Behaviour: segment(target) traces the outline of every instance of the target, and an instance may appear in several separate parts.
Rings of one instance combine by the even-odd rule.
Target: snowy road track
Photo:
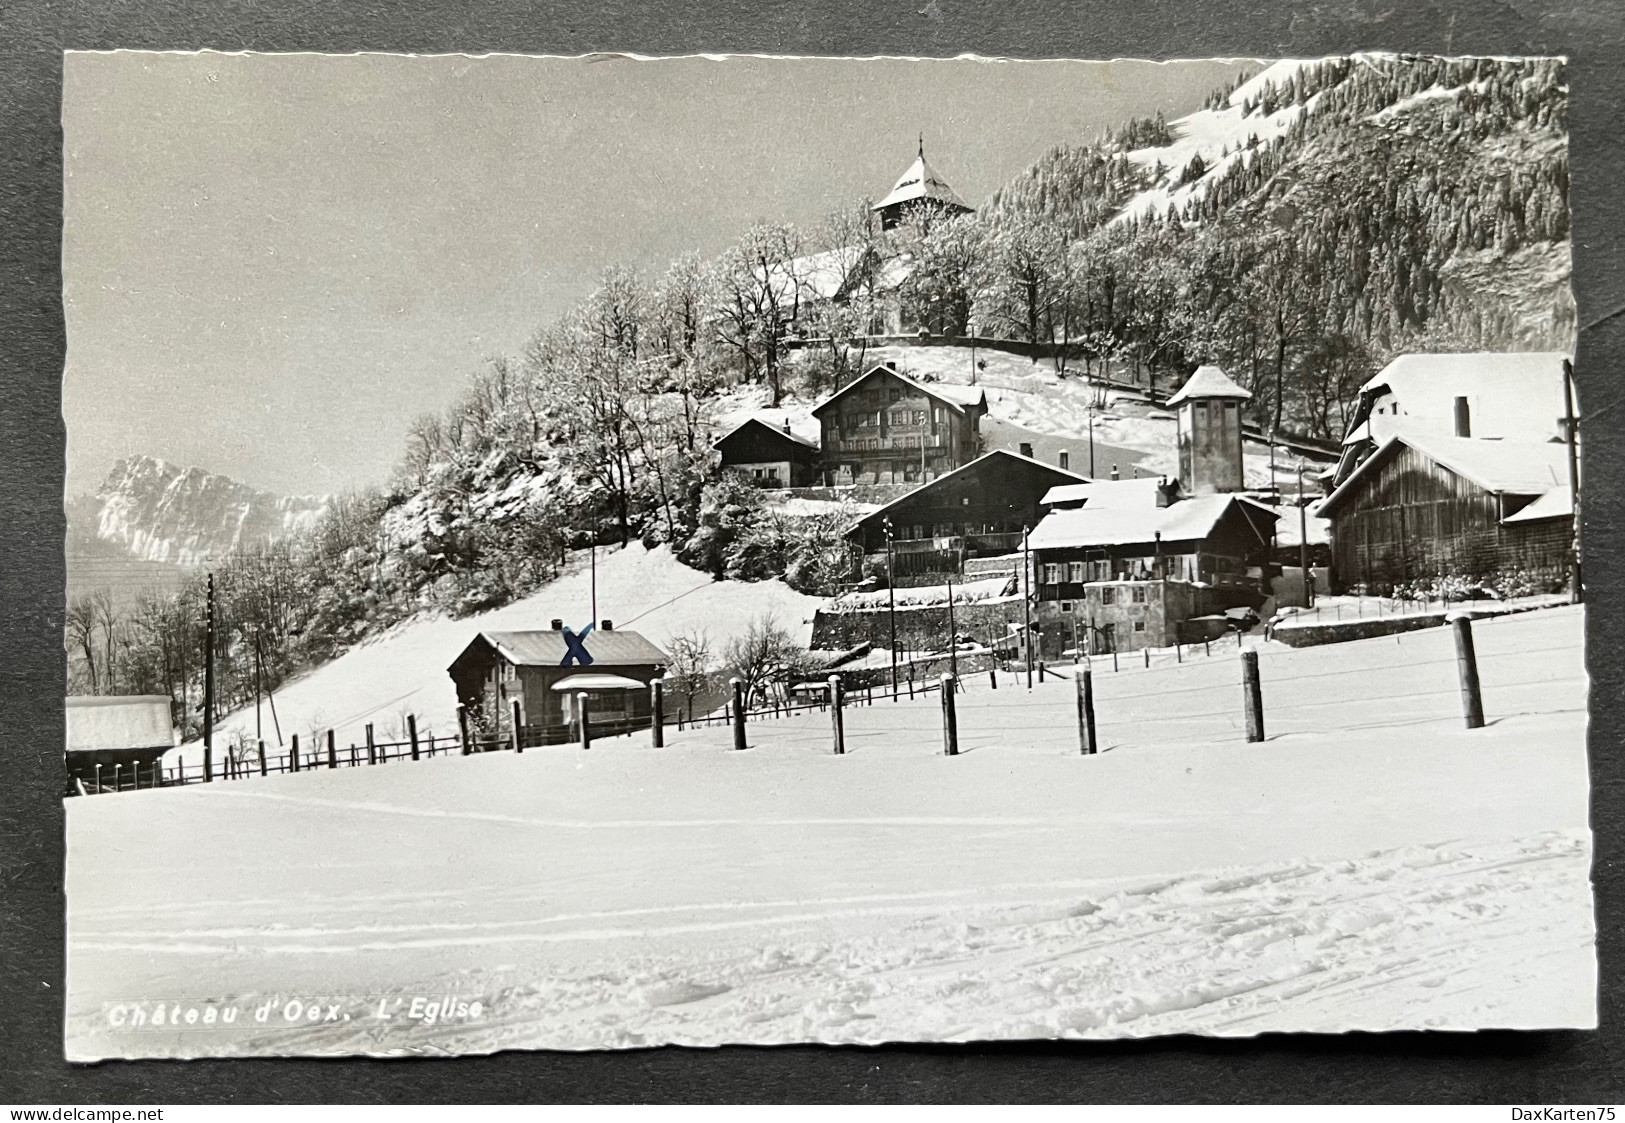
[[[936,698],[852,707],[847,716],[850,755],[831,756],[827,713],[752,723],[748,752],[732,752],[727,728],[685,729],[655,751],[645,735],[573,747],[430,760],[69,800],[69,1056],[625,1047],[666,1042],[863,1041],[1365,1028],[1593,1025],[1595,1021],[1580,610],[1564,608],[1511,617],[1477,628],[1489,728],[1462,729],[1446,630],[1262,655],[1269,741],[1243,742],[1235,655],[1095,675],[1106,754],[1078,755],[1071,681],[972,688],[958,699],[965,755],[942,757]],[[159,1001],[241,1006],[245,1019],[228,1027],[110,1025],[110,1011]],[[482,1000],[475,1020],[404,1020],[413,998],[443,993]],[[246,1012],[297,996],[335,1015],[313,1024],[257,1022]]]

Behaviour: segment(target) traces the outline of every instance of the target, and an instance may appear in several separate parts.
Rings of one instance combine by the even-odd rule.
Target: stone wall
[[[822,609],[815,612],[811,646],[820,649],[848,649],[866,641],[883,650],[890,646],[891,611],[883,606],[875,609],[834,612]],[[946,647],[949,635],[949,615],[947,604],[926,606],[899,607],[895,610],[897,641],[905,650],[929,650]],[[983,643],[992,635],[1005,636],[1011,623],[1019,624],[1023,619],[1022,598],[1014,597],[997,601],[955,605],[953,611],[954,629],[961,634],[970,634]]]

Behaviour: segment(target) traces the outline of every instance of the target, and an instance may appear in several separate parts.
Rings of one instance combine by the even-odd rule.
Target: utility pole
[[[590,569],[591,624],[596,628],[598,621],[596,593],[596,536],[591,543]]]
[[[1024,620],[1023,646],[1025,653],[1025,665],[1028,689],[1031,690],[1033,685],[1033,664],[1031,618],[1031,564],[1028,527],[1023,527],[1023,572],[1024,594],[1023,600]]]
[[[1573,530],[1570,603],[1583,603],[1582,573],[1580,551],[1580,499],[1577,436],[1578,421],[1575,410],[1572,363],[1567,357],[1563,361],[1567,454]]]
[[[261,712],[261,658],[258,639],[258,631],[256,627],[255,638],[254,661],[255,706],[256,716],[256,742],[263,740]]]
[[[889,515],[883,521],[887,551],[887,582],[889,607],[888,611],[890,639],[890,677],[892,692],[895,699],[898,683],[898,655],[895,610],[895,586],[893,532],[893,526]]]
[[[948,598],[948,616],[950,647],[950,658],[951,672],[956,683],[958,681],[957,664],[957,635],[954,617],[954,603],[953,596],[952,575],[951,572],[948,576],[947,590]]]
[[[1298,501],[1300,520],[1300,565],[1304,587],[1305,607],[1312,605],[1314,598],[1314,586],[1309,565],[1307,537],[1307,519],[1304,489],[1304,462],[1300,458],[1298,466]]]
[[[1091,389],[1091,396],[1088,417],[1089,463],[1089,475],[1091,479],[1095,478],[1095,459],[1093,391]]]
[[[214,709],[215,588],[214,575],[211,571],[207,576],[205,647],[204,722],[204,742],[205,778],[209,780],[212,769],[212,744]]]

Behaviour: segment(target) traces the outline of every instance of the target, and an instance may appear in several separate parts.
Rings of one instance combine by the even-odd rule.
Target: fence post
[[[1242,652],[1244,704],[1248,742],[1261,742],[1265,739],[1262,697],[1257,650],[1247,650]]]
[[[212,756],[212,746],[207,744],[204,746],[203,769],[203,778],[205,782],[212,782],[213,777]]]
[[[291,750],[290,754],[291,768],[291,772],[298,772],[300,769],[298,735],[293,733],[291,740]]]
[[[828,679],[828,686],[832,724],[833,746],[835,755],[845,755],[844,737],[843,694],[840,675],[831,675]]]
[[[1097,751],[1097,745],[1092,683],[1092,668],[1086,664],[1081,667],[1076,680],[1077,703],[1079,723],[1080,747],[1082,755],[1094,755]]]
[[[373,724],[369,722],[365,727],[365,739],[369,766],[378,763],[374,739]]]
[[[1045,677],[1046,665],[1045,661],[1040,660],[1037,665],[1037,678],[1038,682],[1042,683]]]
[[[664,705],[663,679],[656,678],[651,681],[651,746],[657,748],[663,747]]]
[[[332,728],[327,731],[327,744],[328,764],[330,769],[337,769],[337,762],[335,732]]]
[[[457,714],[459,725],[461,749],[462,755],[470,755],[471,751],[469,736],[467,711],[465,705],[459,704],[457,708]]]
[[[1114,673],[1119,670],[1118,653],[1114,645],[1112,652],[1113,668]]]
[[[591,740],[589,716],[589,696],[584,690],[576,694],[579,725],[579,736],[581,748],[587,751],[591,746]]]
[[[350,767],[356,767],[359,763],[356,744],[353,741],[349,747]]]
[[[1204,637],[1204,652],[1205,656],[1211,656],[1210,640]]]
[[[1182,653],[1182,643],[1176,640],[1176,662],[1181,663],[1183,662]]]
[[[258,758],[260,774],[263,777],[267,775],[267,765],[264,740],[258,741]]]
[[[997,686],[996,667],[991,664],[989,668],[990,684],[991,689],[996,690]]]
[[[102,783],[100,778],[102,766],[99,762],[94,765],[94,780],[96,788],[96,794],[101,794],[102,788]]]
[[[940,679],[943,711],[943,721],[945,752],[949,756],[958,755],[958,743],[954,675],[945,673]]]
[[[121,764],[116,762],[114,765],[114,789],[116,793],[122,791],[122,783]]]
[[[514,751],[518,754],[523,752],[521,735],[522,721],[522,707],[519,699],[512,699],[513,736],[512,738]]]
[[[410,743],[411,759],[415,761],[420,759],[419,744],[415,715],[407,714],[407,726]]]
[[[1470,614],[1456,611],[1447,617],[1454,634],[1461,699],[1466,729],[1483,728],[1484,720],[1480,683],[1476,661],[1476,655]]]
[[[734,676],[731,680],[733,701],[732,708],[734,750],[743,750],[747,748],[745,726],[745,707],[743,681],[739,678]]]

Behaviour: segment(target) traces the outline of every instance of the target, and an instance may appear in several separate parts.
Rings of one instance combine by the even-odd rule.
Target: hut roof
[[[483,638],[506,660],[518,666],[560,666],[569,650],[562,632],[547,630],[525,631],[482,631],[476,639]],[[623,665],[670,664],[670,656],[637,632],[595,628],[584,643],[596,664]]]
[[[885,375],[900,380],[911,388],[942,402],[959,413],[964,413],[967,408],[985,408],[986,400],[985,392],[979,387],[965,386],[948,383],[935,383],[928,385],[917,381],[886,365],[877,365],[813,407],[811,412],[816,416],[827,409],[839,399],[874,376]]]
[[[168,696],[149,695],[145,696],[71,696],[66,699],[67,751],[170,748],[176,744],[171,715],[171,700]]]
[[[1258,517],[1278,518],[1273,510],[1232,495],[1217,495],[1180,500],[1165,507],[1118,508],[1080,508],[1055,511],[1045,516],[1029,536],[1028,545],[1034,549],[1128,545],[1154,542],[1158,537],[1167,542],[1198,540],[1208,537],[1232,508],[1242,509],[1251,524]]]

